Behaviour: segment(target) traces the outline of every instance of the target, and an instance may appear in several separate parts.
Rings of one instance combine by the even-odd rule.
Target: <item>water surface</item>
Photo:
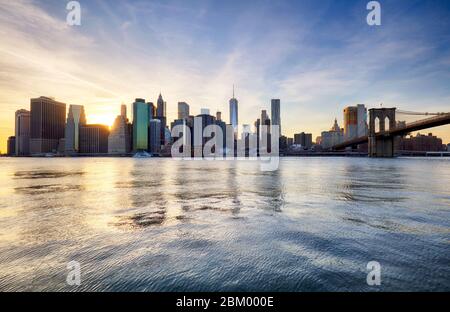
[[[7,291],[298,291],[450,291],[450,159],[282,158],[278,172],[260,172],[258,163],[243,161],[239,162],[179,161],[170,159],[92,158],[59,159],[1,158],[0,166],[0,290]],[[378,288],[366,284],[367,263],[373,259],[382,265],[382,284]],[[82,281],[80,286],[71,286],[66,283],[68,261],[78,261],[81,265]]]

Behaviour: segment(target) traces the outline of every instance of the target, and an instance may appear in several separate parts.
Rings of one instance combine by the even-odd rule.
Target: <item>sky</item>
[[[123,102],[130,108],[135,97],[155,102],[160,91],[167,102],[168,120],[176,119],[177,102],[184,101],[190,105],[191,114],[198,114],[201,108],[210,108],[212,115],[219,109],[224,119],[229,122],[229,101],[234,83],[239,104],[239,124],[253,124],[262,109],[270,110],[270,99],[281,98],[281,121],[283,134],[290,137],[299,132],[312,132],[314,138],[331,127],[335,117],[342,127],[343,107],[362,103],[369,107],[396,107],[403,110],[426,112],[450,112],[450,0],[381,0],[381,26],[369,26],[366,21],[368,1],[352,0],[305,0],[283,1],[247,0],[243,1],[195,0],[169,1],[129,0],[81,0],[81,26],[70,26],[66,24],[67,0],[0,0],[0,151],[6,151],[6,138],[14,134],[14,112],[22,108],[29,109],[30,98],[46,95],[66,103],[84,105],[89,123],[112,124]],[[450,143],[450,125],[423,131],[432,132],[443,138],[444,143]]]

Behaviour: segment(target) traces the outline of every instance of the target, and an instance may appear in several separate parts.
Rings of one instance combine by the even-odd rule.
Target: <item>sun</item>
[[[90,124],[100,124],[108,126],[111,128],[113,124],[116,117],[116,115],[112,113],[105,113],[97,114],[93,113],[95,114],[88,114],[87,117],[87,123]]]

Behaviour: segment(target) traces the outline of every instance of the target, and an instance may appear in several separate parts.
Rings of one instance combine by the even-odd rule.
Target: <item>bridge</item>
[[[341,150],[347,147],[356,146],[360,144],[368,143],[368,153],[370,157],[394,157],[394,137],[405,135],[412,132],[443,125],[450,124],[450,113],[419,113],[396,110],[396,108],[373,108],[369,110],[369,134],[366,136],[359,137],[343,142],[332,147],[333,150]],[[432,117],[423,119],[396,127],[396,112],[412,115],[435,115]],[[379,130],[377,133],[375,128],[377,119],[379,123]],[[386,119],[389,123],[389,130],[386,130]]]

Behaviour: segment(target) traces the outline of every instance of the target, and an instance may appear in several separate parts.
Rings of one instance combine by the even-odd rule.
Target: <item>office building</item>
[[[149,151],[152,153],[160,153],[161,149],[160,132],[161,134],[161,121],[158,119],[152,119],[151,121],[150,119],[149,132]]]
[[[31,99],[30,136],[30,153],[33,154],[52,153],[57,151],[60,139],[65,137],[66,105],[65,103],[55,101],[53,98],[45,97],[41,97],[37,98]]]
[[[146,103],[144,99],[137,98],[133,104],[133,151],[137,152],[138,151],[148,151],[148,136],[150,116],[150,106]]]
[[[201,108],[201,113],[199,114],[204,115],[210,115],[210,110],[207,108]]]
[[[345,140],[350,140],[356,138],[358,134],[358,108],[355,106],[349,106],[344,109],[344,136]]]
[[[238,101],[235,97],[234,90],[234,84],[233,87],[233,96],[229,101],[230,122],[230,123],[232,127],[233,127],[235,139],[237,138],[238,130]]]
[[[84,108],[82,105],[70,105],[67,120],[65,131],[65,153],[69,154],[78,153],[79,151],[79,130],[80,126],[84,126],[86,123],[86,118]]]
[[[165,129],[167,125],[166,112],[166,103],[163,99],[161,93],[160,93],[157,101],[156,116],[155,118],[160,120],[161,122],[160,140],[160,144],[163,145],[165,144]]]
[[[108,142],[109,130],[108,126],[96,124],[89,125],[84,125],[80,126],[79,131],[79,153],[84,154],[104,154],[108,153]]]
[[[16,137],[14,136],[9,136],[7,142],[7,154],[8,156],[12,156],[16,155]]]
[[[126,108],[126,105],[121,105],[121,115],[117,116],[109,134],[108,141],[108,154],[128,154],[131,150],[131,142],[130,127],[128,123]]]
[[[367,110],[364,104],[357,104],[357,137],[360,137],[368,135],[367,115]]]
[[[189,117],[189,105],[187,103],[183,102],[178,102],[178,119],[188,119]]]
[[[271,119],[272,125],[278,125],[279,127],[279,132],[280,136],[282,135],[281,128],[280,108],[280,99],[272,99],[271,102]]]
[[[30,111],[22,109],[15,112],[15,156],[25,156],[30,154],[29,145],[30,147]]]
[[[427,135],[423,135],[417,132],[416,136],[411,136],[407,138],[400,138],[399,140],[398,149],[404,151],[442,151],[446,151],[446,146],[442,144],[442,139],[438,138],[430,133]]]
[[[312,134],[310,133],[306,133],[302,132],[298,134],[294,134],[294,144],[299,145],[306,149],[310,149],[312,146]]]
[[[221,114],[220,110],[219,112],[218,110],[216,113],[216,120],[218,121],[222,121]]]
[[[333,127],[328,131],[324,131],[321,133],[320,142],[321,147],[325,149],[328,149],[335,145],[343,142],[344,140],[344,130],[340,128],[337,122],[337,119],[335,119]]]

